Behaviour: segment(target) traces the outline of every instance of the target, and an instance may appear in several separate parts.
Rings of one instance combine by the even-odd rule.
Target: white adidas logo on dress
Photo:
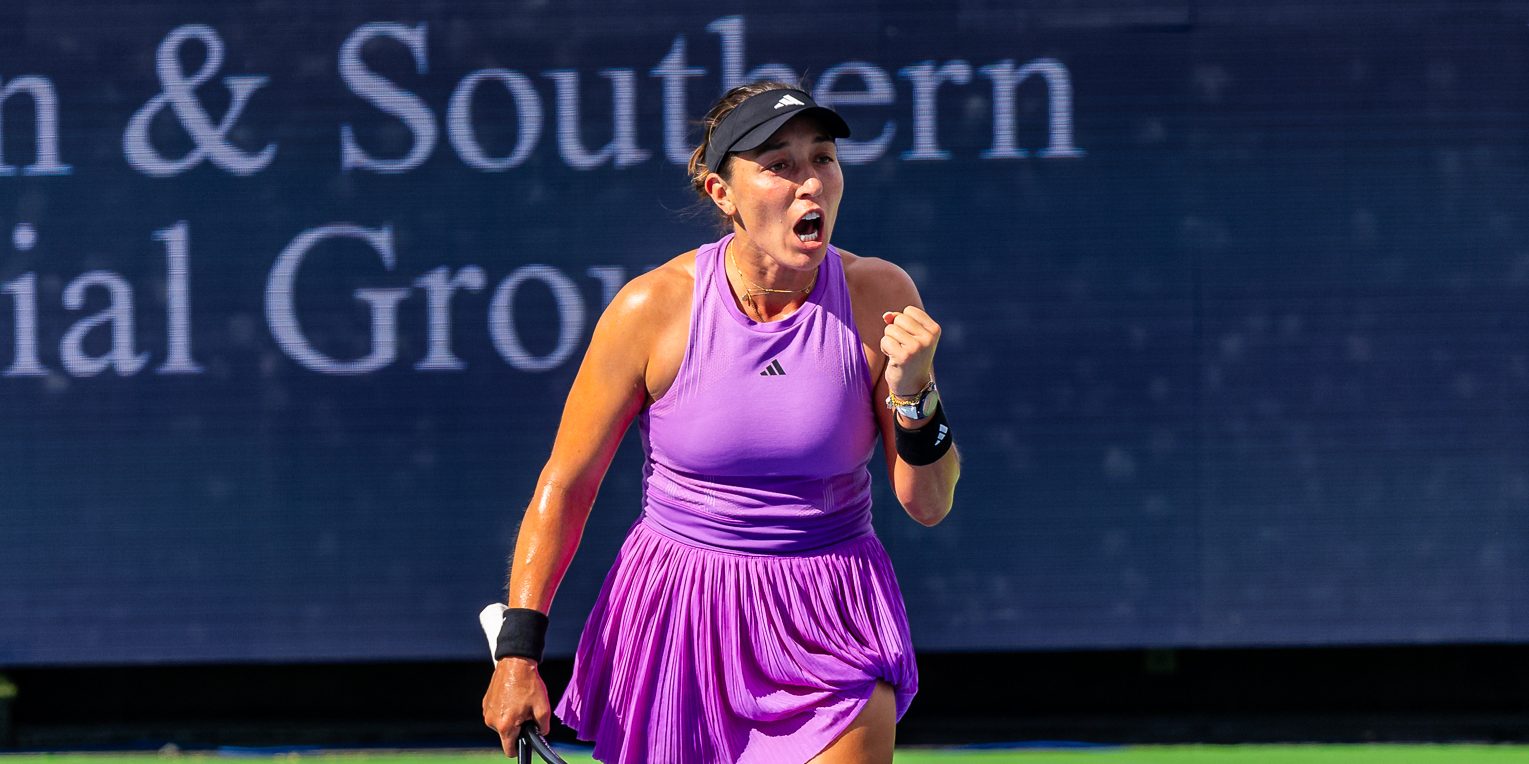
[[[777,109],[790,105],[794,105],[805,106],[805,103],[788,93],[782,96],[780,100],[772,108]]]

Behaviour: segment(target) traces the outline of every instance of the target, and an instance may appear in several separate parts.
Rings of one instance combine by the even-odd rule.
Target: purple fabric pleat
[[[809,761],[841,733],[860,711],[879,679],[895,687],[900,719],[917,689],[917,671],[901,597],[889,560],[876,536],[863,536],[819,553],[788,556],[721,552],[684,543],[639,520],[623,546],[599,596],[577,654],[575,676],[555,712],[582,739],[595,741],[595,759],[626,764],[785,764]]]

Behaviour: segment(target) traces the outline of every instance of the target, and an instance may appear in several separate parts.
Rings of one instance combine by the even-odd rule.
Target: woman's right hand
[[[506,657],[497,662],[492,680],[482,703],[485,724],[499,733],[506,757],[516,757],[516,741],[525,722],[535,719],[543,736],[550,733],[550,705],[546,688],[534,662],[526,658]]]

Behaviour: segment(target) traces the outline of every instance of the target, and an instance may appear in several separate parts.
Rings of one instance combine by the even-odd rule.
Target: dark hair
[[[712,105],[702,120],[703,132],[700,143],[692,153],[687,167],[692,187],[707,205],[711,206],[705,186],[705,180],[709,173],[716,172],[726,180],[728,161],[732,154],[725,155],[721,161],[721,167],[711,169],[705,165],[704,158],[705,150],[718,124],[739,105],[753,96],[774,90],[789,89],[805,89],[805,87],[772,80],[761,80],[736,86],[728,91]]]

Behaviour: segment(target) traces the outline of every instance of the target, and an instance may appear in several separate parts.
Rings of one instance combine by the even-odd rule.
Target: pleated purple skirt
[[[865,535],[810,554],[783,555],[738,553],[697,546],[641,520],[631,530],[602,589],[581,637],[570,684],[555,713],[583,739],[594,741],[596,760],[626,764],[710,764],[807,762],[843,732],[865,706],[878,680],[894,686],[900,719],[917,691],[917,671],[902,597],[885,550],[874,535]]]

